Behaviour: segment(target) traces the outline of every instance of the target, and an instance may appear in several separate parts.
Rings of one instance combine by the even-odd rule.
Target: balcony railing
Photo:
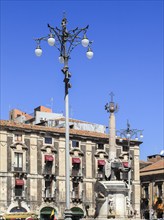
[[[44,201],[56,201],[56,192],[52,192],[48,190],[46,190],[43,196]]]
[[[76,182],[84,180],[83,179],[83,175],[81,171],[77,170],[72,170],[71,174],[72,180],[72,181]]]
[[[83,199],[83,192],[77,193],[79,192],[72,191],[71,194],[71,199],[73,203],[82,203]]]
[[[24,167],[13,167],[12,173],[13,172],[15,177],[18,177],[27,178],[27,170],[25,169],[22,168]]]
[[[97,176],[98,181],[99,180],[103,180],[104,176],[104,174],[102,173],[98,173]]]
[[[14,167],[14,171],[17,172],[22,172],[23,170],[23,168],[21,167]]]

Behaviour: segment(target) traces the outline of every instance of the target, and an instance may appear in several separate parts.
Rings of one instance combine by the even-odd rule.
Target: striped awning
[[[35,219],[37,218],[37,216],[35,213],[27,212],[20,212],[16,213],[17,212],[13,213],[7,213],[3,215],[3,218],[8,219],[24,218],[32,217],[30,218]]]
[[[19,186],[17,185],[22,186],[24,185],[24,180],[20,179],[15,179],[15,185]]]
[[[55,158],[51,155],[45,155],[45,161],[53,161],[54,159]]]
[[[72,163],[75,164],[80,164],[81,162],[80,158],[76,157],[78,158],[72,158]]]
[[[105,160],[98,160],[98,165],[103,165],[104,167],[105,163]]]

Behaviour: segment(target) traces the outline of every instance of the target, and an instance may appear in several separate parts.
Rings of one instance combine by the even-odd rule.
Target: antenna
[[[53,109],[54,101],[53,97],[51,97],[50,102],[50,104],[46,104],[46,106],[50,107],[52,112],[53,112]]]
[[[53,108],[54,100],[52,96],[50,100],[51,106],[51,110],[53,113]]]

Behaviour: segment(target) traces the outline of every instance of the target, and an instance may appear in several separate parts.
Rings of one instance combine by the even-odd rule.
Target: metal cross
[[[109,95],[111,96],[111,102],[113,102],[114,93],[112,91]]]

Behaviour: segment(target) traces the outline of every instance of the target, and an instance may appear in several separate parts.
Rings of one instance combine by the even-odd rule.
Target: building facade
[[[53,112],[37,107],[33,117],[27,116],[21,112],[13,111],[16,116],[10,115],[10,120],[0,120],[0,204],[1,210],[6,218],[17,218],[19,217],[13,217],[18,213],[32,213],[37,215],[40,219],[49,220],[53,209],[58,215],[58,219],[64,219],[63,215],[65,208],[65,129],[63,124],[64,118],[59,114],[55,114],[56,120],[50,120],[52,116],[46,121],[45,117],[41,117],[40,113],[46,117]],[[105,180],[104,167],[109,157],[109,134],[106,134],[103,127],[86,122],[74,120],[70,120],[70,186],[71,210],[73,214],[73,220],[82,218],[83,217],[90,218],[94,217],[96,195],[94,191],[95,182],[101,180]],[[140,217],[140,191],[139,168],[139,146],[141,142],[133,140],[130,143],[131,164],[132,192],[132,199],[133,209],[137,212],[136,216]],[[127,141],[116,138],[117,157],[122,162],[123,166],[128,167],[128,154]],[[125,175],[120,177],[126,182],[129,176]],[[40,118],[39,123],[34,119],[37,114]],[[27,216],[22,215],[18,218],[26,218]],[[15,120],[17,118],[20,120]]]
[[[164,209],[164,159],[164,155],[160,154],[155,154],[157,155],[152,155],[147,157],[147,161],[145,163],[144,161],[140,163],[140,167],[141,167],[140,171],[141,191],[141,210],[142,216],[148,219],[150,218],[150,211],[152,211],[152,215],[153,215],[158,218],[162,218],[163,213]]]

